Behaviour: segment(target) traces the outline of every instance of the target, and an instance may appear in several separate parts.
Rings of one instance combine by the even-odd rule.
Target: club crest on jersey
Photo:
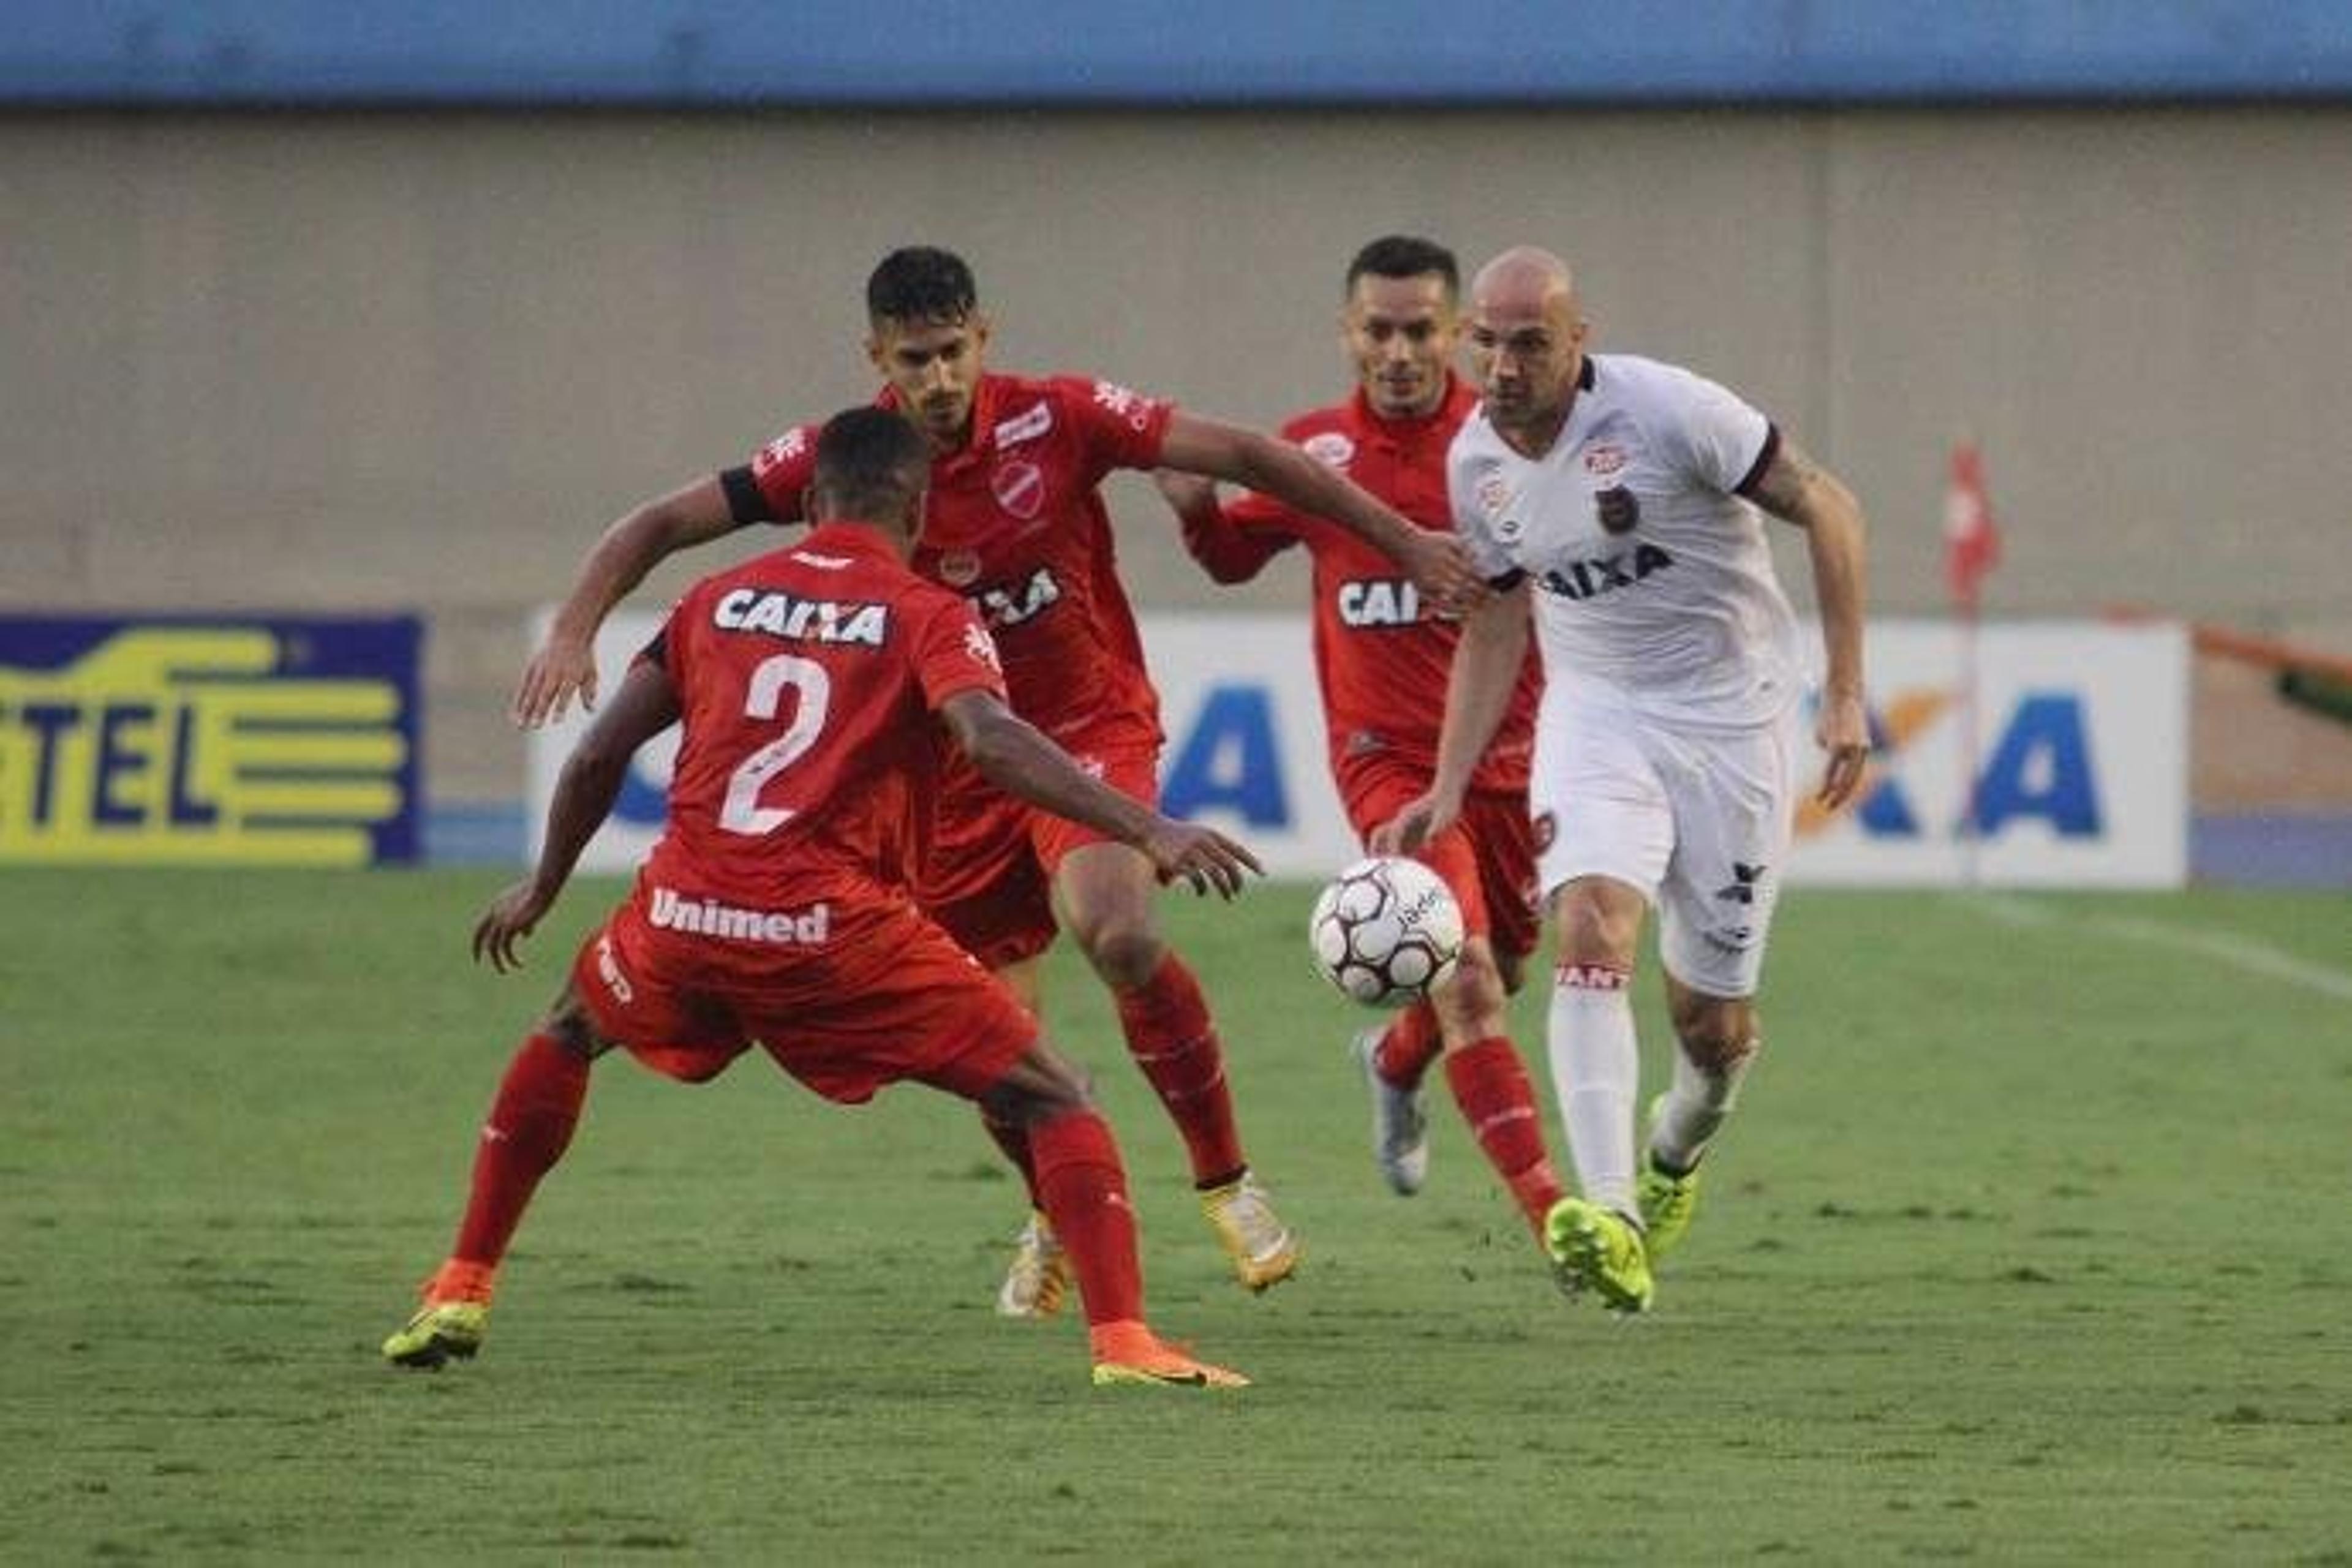
[[[1356,448],[1351,439],[1342,432],[1331,431],[1318,433],[1308,437],[1301,444],[1302,449],[1309,456],[1326,466],[1338,470],[1345,470],[1352,460]]]
[[[746,586],[731,590],[719,599],[712,611],[712,623],[724,630],[761,633],[782,638],[835,644],[853,644],[879,647],[888,634],[888,607],[883,604],[839,602],[804,598],[782,591]]]
[[[1596,520],[1604,531],[1612,534],[1622,534],[1631,531],[1639,521],[1640,510],[1638,500],[1632,490],[1622,486],[1615,486],[1595,492],[1594,500]]]
[[[1628,552],[1581,560],[1546,571],[1538,581],[1547,591],[1572,601],[1588,600],[1614,590],[1630,586],[1674,563],[1674,559],[1664,549],[1645,542]]]
[[[1482,510],[1490,517],[1499,516],[1508,505],[1510,493],[1507,482],[1499,471],[1490,468],[1476,480],[1475,494]]]
[[[1420,606],[1416,586],[1409,580],[1395,579],[1354,580],[1341,584],[1335,594],[1335,607],[1340,623],[1352,628],[1373,628],[1411,625],[1420,620]]]
[[[1585,472],[1596,480],[1612,479],[1622,471],[1630,460],[1630,455],[1625,448],[1613,443],[1605,442],[1590,445],[1583,451],[1581,460]]]
[[[1000,449],[1038,438],[1050,431],[1053,424],[1053,410],[1050,403],[1041,402],[1023,413],[999,422],[992,430],[993,445]]]
[[[1024,521],[1036,518],[1042,507],[1045,490],[1045,477],[1038,466],[1024,459],[1001,464],[992,474],[991,489],[999,507],[1010,516]]]
[[[976,552],[966,550],[950,550],[941,553],[938,560],[936,568],[940,580],[947,584],[960,589],[967,587],[978,578],[982,563]]]

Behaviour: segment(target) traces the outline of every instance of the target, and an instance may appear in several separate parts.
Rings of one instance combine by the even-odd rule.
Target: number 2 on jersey
[[[751,719],[774,720],[785,689],[790,689],[797,697],[793,721],[782,734],[751,752],[731,773],[719,823],[724,829],[743,836],[761,836],[775,830],[797,814],[793,807],[761,805],[758,797],[768,782],[807,752],[823,731],[829,701],[829,678],[824,666],[798,656],[780,655],[765,659],[754,668],[746,692],[744,712]]]

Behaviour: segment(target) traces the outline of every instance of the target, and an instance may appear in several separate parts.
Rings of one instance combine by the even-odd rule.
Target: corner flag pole
[[[1999,559],[1999,536],[1985,492],[1980,455],[1973,441],[1964,437],[1952,448],[1945,500],[1944,525],[1947,583],[1959,623],[1960,668],[1958,673],[1958,722],[1963,805],[1958,828],[1964,885],[1974,888],[1979,881],[1980,806],[1979,780],[1979,592],[1981,581]]]
[[[1979,722],[1980,671],[1979,653],[1979,610],[1973,595],[1959,607],[1960,635],[1958,714],[1959,764],[1962,785],[1962,805],[1958,828],[1962,884],[1972,890],[1979,885]]]

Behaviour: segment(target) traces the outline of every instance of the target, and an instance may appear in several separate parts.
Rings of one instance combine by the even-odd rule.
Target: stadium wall
[[[859,290],[880,251],[916,239],[965,250],[998,319],[1000,365],[1104,372],[1215,414],[1265,425],[1344,385],[1332,331],[1341,264],[1365,237],[1400,227],[1438,234],[1472,258],[1521,238],[1554,244],[1579,262],[1602,346],[1687,361],[1741,388],[1858,484],[1875,521],[1874,602],[1891,615],[1937,610],[1940,479],[1949,442],[1965,432],[1983,445],[2007,552],[1987,595],[1994,616],[2079,616],[2124,600],[2352,652],[2351,447],[2340,435],[2352,382],[2339,326],[2352,316],[2352,110],[2340,103],[2202,108],[756,112],[20,112],[0,119],[0,176],[12,237],[0,286],[1,608],[422,611],[428,616],[426,771],[436,798],[510,799],[523,776],[523,743],[499,719],[531,607],[560,592],[587,541],[628,501],[742,458],[782,424],[868,396]],[[1146,486],[1113,489],[1135,595],[1149,608],[1294,606],[1297,574],[1219,596],[1186,563]],[[2287,784],[2300,805],[2352,803],[2340,725]],[[2215,747],[2200,706],[2198,804],[2217,804],[2212,758],[2274,746]],[[661,573],[639,601],[656,605],[719,552]]]

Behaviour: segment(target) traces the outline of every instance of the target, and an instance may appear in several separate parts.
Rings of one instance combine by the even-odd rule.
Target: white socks
[[[1733,1108],[1740,1083],[1759,1047],[1753,1040],[1745,1053],[1727,1068],[1700,1068],[1679,1047],[1674,1054],[1674,1081],[1664,1100],[1650,1144],[1652,1154],[1678,1173],[1694,1168]]]
[[[1627,972],[1604,965],[1566,963],[1557,973],[1549,1012],[1548,1040],[1549,1066],[1582,1198],[1631,1217],[1637,1215],[1633,1110],[1639,1075],[1638,1047]]]

